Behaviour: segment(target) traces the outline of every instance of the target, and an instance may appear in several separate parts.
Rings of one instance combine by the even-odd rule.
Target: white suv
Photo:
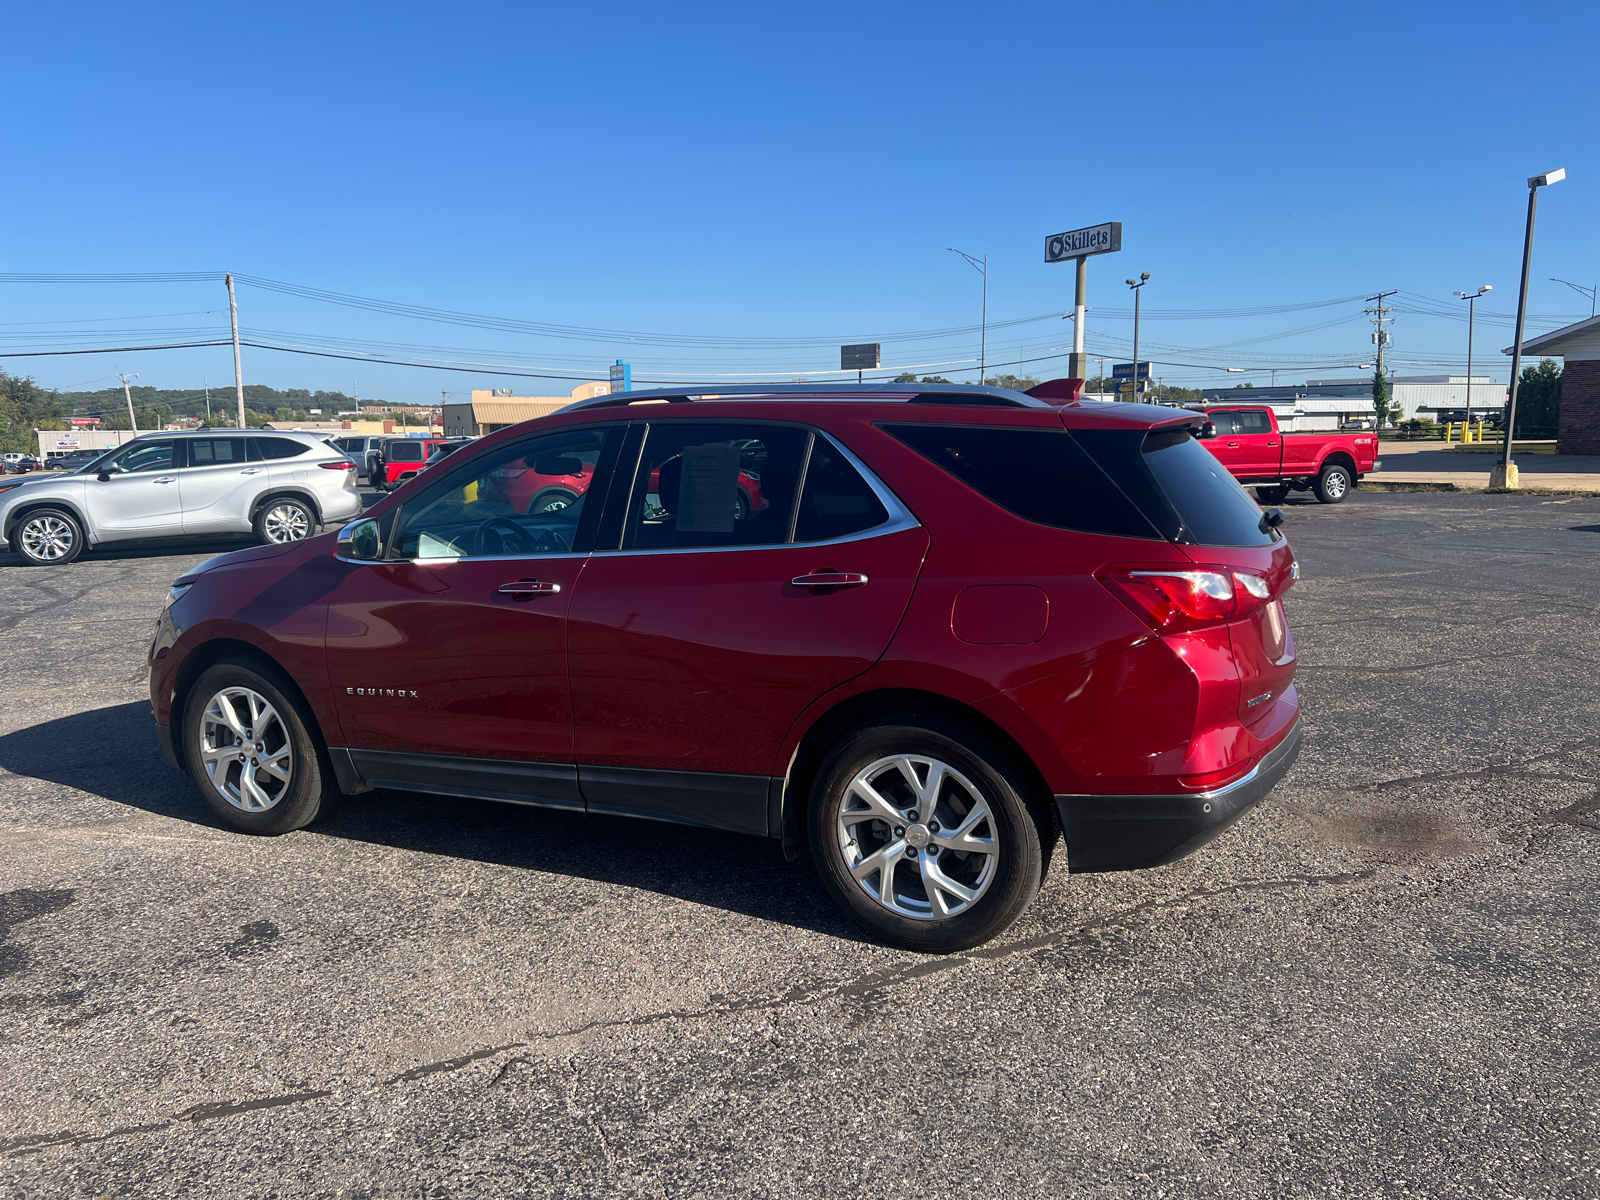
[[[311,536],[320,524],[344,522],[360,514],[363,502],[356,488],[354,464],[336,449],[312,434],[233,430],[143,435],[111,450],[78,471],[0,482],[0,535],[28,564],[57,565],[74,560],[86,547],[118,541],[252,532],[264,543],[292,542]]]

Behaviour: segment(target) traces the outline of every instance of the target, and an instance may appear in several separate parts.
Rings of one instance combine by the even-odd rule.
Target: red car
[[[1204,444],[1235,478],[1253,487],[1264,504],[1281,504],[1291,491],[1312,491],[1321,503],[1340,503],[1365,474],[1378,467],[1378,433],[1286,433],[1281,430],[1273,410],[1265,406],[1230,406],[1204,410],[1209,424],[1201,430]]]
[[[790,857],[808,847],[827,889],[863,927],[893,944],[944,953],[995,937],[1027,909],[1061,837],[1073,872],[1151,867],[1191,853],[1265,795],[1289,769],[1300,744],[1294,650],[1281,599],[1299,573],[1276,512],[1263,513],[1197,440],[1204,416],[1170,408],[1054,401],[1049,383],[1029,393],[949,385],[727,388],[600,397],[481,439],[336,534],[216,557],[174,583],[150,652],[152,705],[163,749],[222,820],[239,830],[272,835],[303,827],[340,794],[392,788],[643,818],[777,839]],[[562,506],[531,503],[551,479],[572,484]],[[759,457],[759,508],[743,483]]]
[[[437,447],[456,441],[441,437],[416,438],[396,437],[384,442],[379,453],[377,469],[370,482],[379,490],[390,491],[400,486],[423,471],[429,457]]]

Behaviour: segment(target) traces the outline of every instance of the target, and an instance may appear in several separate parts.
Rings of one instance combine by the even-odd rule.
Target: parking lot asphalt
[[[786,865],[768,842],[662,825],[382,792],[349,799],[311,829],[269,841],[224,832],[155,747],[145,689],[144,648],[168,581],[216,549],[95,554],[65,568],[32,569],[0,556],[0,1114],[0,1196],[461,1197],[1584,1196],[1600,1195],[1600,684],[1600,499],[1359,492],[1338,508],[1291,502],[1286,525],[1304,570],[1286,605],[1299,648],[1307,743],[1295,769],[1259,809],[1195,857],[1148,873],[1068,876],[1062,854],[1025,920],[990,946],[940,959],[865,942],[831,906],[805,863]]]

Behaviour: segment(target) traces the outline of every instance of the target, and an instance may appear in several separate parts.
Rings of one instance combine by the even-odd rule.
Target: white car
[[[250,533],[267,543],[295,542],[312,535],[320,524],[348,522],[363,510],[352,461],[311,433],[203,429],[195,432],[143,435],[109,451],[78,471],[40,475],[0,483],[0,536],[27,564],[52,565],[73,561],[85,548],[117,541]]]

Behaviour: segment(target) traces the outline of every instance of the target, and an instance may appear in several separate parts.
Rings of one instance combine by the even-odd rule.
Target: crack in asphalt
[[[696,1008],[674,1009],[621,1018],[598,1019],[569,1029],[530,1035],[526,1040],[478,1049],[460,1056],[418,1065],[381,1082],[382,1088],[460,1069],[505,1052],[578,1036],[600,1029],[648,1026],[662,1022],[782,1008],[809,1000],[863,998],[926,976],[1045,949],[1069,948],[1094,944],[1102,934],[1143,915],[1231,894],[1350,884],[1374,878],[1377,870],[1369,868],[1345,873],[1291,876],[1188,889],[1174,896],[1152,898],[1117,911],[1086,925],[974,949],[945,957],[925,959],[865,974],[851,981],[795,986],[777,995],[732,998],[712,996],[714,1003]],[[331,1090],[312,1090],[247,1100],[197,1105],[159,1122],[118,1127],[105,1134],[65,1131],[0,1140],[0,1154],[23,1155],[62,1145],[81,1145],[163,1130],[184,1122],[196,1123],[263,1109],[292,1105],[327,1098]],[[512,1063],[527,1060],[513,1059],[496,1073],[489,1086],[499,1083]],[[608,1155],[603,1132],[595,1129]]]
[[[37,607],[20,611],[0,618],[0,631],[10,631],[24,620],[63,607],[131,574],[132,567],[114,571],[113,577],[90,584],[77,593],[64,594],[43,581],[31,582],[23,579],[21,587],[46,593],[53,598]]]

